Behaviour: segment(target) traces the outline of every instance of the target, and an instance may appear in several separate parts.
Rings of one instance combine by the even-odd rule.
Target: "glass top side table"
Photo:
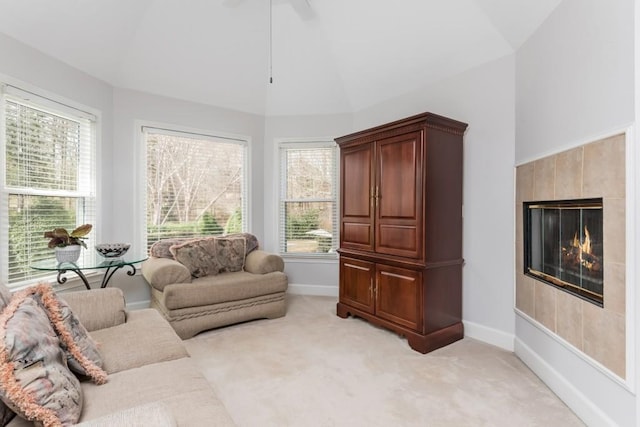
[[[127,275],[132,276],[137,272],[135,265],[144,261],[149,257],[145,256],[130,256],[124,255],[123,257],[113,258],[97,258],[81,259],[76,262],[63,262],[61,263],[54,259],[50,259],[36,262],[30,265],[31,268],[44,271],[57,271],[57,283],[62,284],[68,280],[64,275],[67,271],[71,271],[77,274],[83,282],[86,288],[90,290],[91,288],[85,275],[82,270],[105,270],[101,284],[101,288],[105,288],[113,275],[116,271],[122,268],[128,268]]]

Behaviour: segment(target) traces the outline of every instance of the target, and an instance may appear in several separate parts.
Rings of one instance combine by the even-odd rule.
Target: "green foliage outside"
[[[48,240],[44,238],[44,231],[51,230],[57,227],[72,229],[76,226],[75,211],[68,211],[65,205],[59,198],[39,196],[34,197],[24,196],[13,196],[20,207],[9,209],[9,265],[14,267],[10,267],[9,276],[10,281],[20,280],[26,277],[25,266],[34,261],[46,258],[51,255],[51,249],[47,248]],[[56,215],[52,216],[53,211]]]
[[[223,228],[213,214],[206,212],[199,221],[185,222],[168,222],[160,226],[147,225],[148,247],[160,239],[173,238],[194,237],[216,235],[227,234],[230,223],[234,227],[236,220],[233,219],[241,214],[235,212],[227,222],[226,228]],[[241,233],[241,215],[240,217],[240,224],[237,229]]]
[[[225,229],[225,234],[240,233],[243,231],[242,226],[242,213],[240,208],[237,208],[229,218],[226,224]]]
[[[308,238],[305,233],[319,228],[320,220],[319,210],[313,209],[295,214],[288,212],[287,222],[285,231],[287,240]]]
[[[219,224],[215,217],[211,213],[207,212],[202,216],[201,223],[201,234],[206,235],[217,235],[222,234],[224,230]]]

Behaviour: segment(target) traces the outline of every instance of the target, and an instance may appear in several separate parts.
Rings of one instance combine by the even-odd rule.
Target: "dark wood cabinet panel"
[[[375,228],[375,252],[407,257],[418,258],[422,257],[420,240],[422,219],[422,190],[421,131],[408,133],[376,141],[376,180],[375,199],[376,203]]]
[[[365,250],[373,250],[373,244],[374,232],[373,228],[374,208],[373,190],[374,186],[373,173],[374,152],[372,147],[368,145],[363,145],[341,151],[341,210],[340,229],[341,247]]]
[[[424,353],[448,344],[464,337],[461,318],[462,282],[462,160],[463,138],[467,124],[429,113],[426,113],[335,139],[341,152],[341,185],[340,297],[336,312],[340,317],[357,316],[406,336],[412,349]]]
[[[370,262],[342,257],[340,260],[340,300],[369,313],[374,313],[374,286],[375,264]]]
[[[376,264],[375,301],[375,309],[376,315],[380,317],[419,332],[422,318],[422,287],[421,272],[407,269],[394,267],[381,264]]]

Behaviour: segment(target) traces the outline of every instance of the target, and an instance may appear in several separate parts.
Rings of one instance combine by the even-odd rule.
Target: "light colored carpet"
[[[205,332],[184,342],[239,427],[285,426],[527,426],[583,426],[580,420],[512,353],[468,338],[424,355],[411,350],[406,341],[395,334],[358,319],[339,319],[335,313],[335,298],[289,295],[287,317],[271,320],[261,320]]]

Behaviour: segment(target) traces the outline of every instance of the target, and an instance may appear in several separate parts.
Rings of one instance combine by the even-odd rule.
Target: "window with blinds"
[[[280,186],[279,223],[280,252],[284,254],[322,257],[334,257],[338,242],[337,229],[337,149],[334,141],[320,142],[283,142],[279,144],[280,158]]]
[[[146,149],[146,228],[147,248],[160,239],[175,237],[189,237],[228,234],[246,231],[247,205],[247,140],[149,127],[142,127]]]
[[[47,247],[48,240],[43,237],[44,232],[57,227],[63,227],[71,230],[84,223],[95,224],[95,117],[90,114],[6,85],[2,91],[3,131],[0,141],[4,152],[1,201],[2,213],[0,239],[2,246],[2,279],[11,286],[18,286],[52,274],[31,269],[30,263],[55,257],[54,252]],[[89,235],[88,245],[93,245],[93,236]]]

